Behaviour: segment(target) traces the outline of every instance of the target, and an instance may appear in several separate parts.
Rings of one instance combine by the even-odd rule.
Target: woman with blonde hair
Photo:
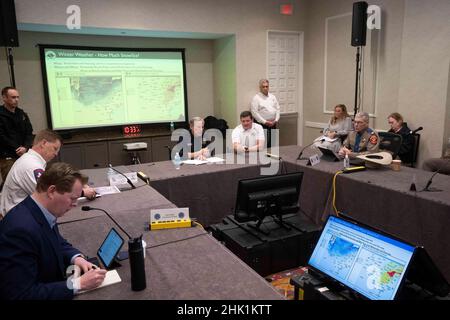
[[[349,132],[353,130],[352,120],[348,113],[345,104],[339,104],[334,107],[334,113],[329,121],[327,126],[323,129],[323,136],[317,138],[314,145],[329,149],[335,152],[338,152],[341,146],[343,140],[347,136]]]

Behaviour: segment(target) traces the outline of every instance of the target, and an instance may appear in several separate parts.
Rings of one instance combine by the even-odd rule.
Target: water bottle
[[[146,277],[145,270],[144,251],[142,243],[142,235],[138,238],[130,239],[128,242],[128,248],[130,266],[131,280],[131,287],[133,291],[140,291],[146,288]]]
[[[174,161],[173,160],[176,170],[179,170],[180,168],[181,163],[181,159],[178,152],[175,154]]]
[[[346,154],[344,160],[344,168],[348,168],[350,167],[350,163],[349,159],[348,154]]]
[[[107,171],[107,175],[108,183],[111,184],[111,178],[114,174],[115,176],[115,172],[114,171],[110,166]]]
[[[174,130],[174,125],[173,121],[171,122],[170,123],[170,131],[173,132]]]

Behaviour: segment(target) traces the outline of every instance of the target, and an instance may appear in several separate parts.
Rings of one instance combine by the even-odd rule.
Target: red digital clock
[[[135,136],[139,136],[141,133],[141,126],[139,125],[127,125],[122,127],[122,131],[124,136],[131,136],[129,135]]]

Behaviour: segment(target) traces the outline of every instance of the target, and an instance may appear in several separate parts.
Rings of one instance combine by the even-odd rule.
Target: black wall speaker
[[[368,3],[363,1],[353,3],[352,29],[351,45],[355,47],[362,46],[366,46],[367,22],[367,15]]]
[[[0,0],[0,46],[7,47],[17,47],[19,46],[17,26],[14,0]]]

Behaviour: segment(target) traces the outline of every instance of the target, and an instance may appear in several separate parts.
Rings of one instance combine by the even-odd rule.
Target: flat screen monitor
[[[235,210],[235,219],[240,222],[252,221],[258,221],[258,228],[266,216],[278,216],[280,219],[282,215],[290,213],[296,213],[299,209],[298,203],[303,175],[303,171],[294,173],[270,176],[265,176],[256,178],[239,180],[238,187]]]
[[[395,299],[399,291],[415,252],[416,247],[351,220],[330,216],[326,223],[318,241],[308,262],[309,266],[341,284],[353,290],[366,298],[373,300],[391,300]]]
[[[105,239],[100,247],[97,252],[97,254],[101,261],[104,266],[108,269],[113,264],[114,260],[119,252],[124,243],[124,240],[118,233],[114,228],[112,228]]]
[[[187,118],[187,100],[184,49],[113,48],[48,45],[40,45],[40,50],[48,124],[53,130],[73,130],[85,128],[111,127],[133,124],[150,124],[176,122],[185,122]]]

